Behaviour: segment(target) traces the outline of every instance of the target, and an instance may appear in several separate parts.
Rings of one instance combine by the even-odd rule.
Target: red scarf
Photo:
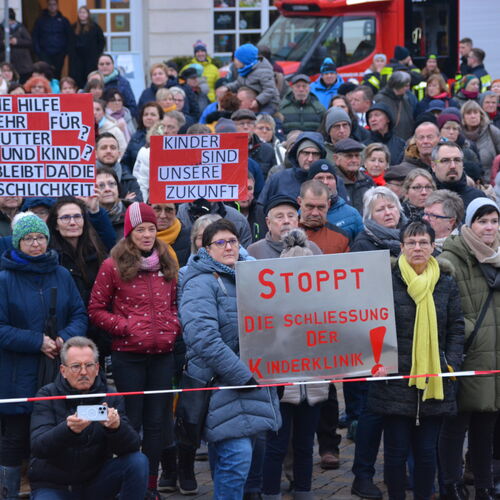
[[[375,177],[368,174],[370,176],[377,186],[383,186],[387,183],[386,182],[384,178],[384,174],[382,174],[378,176]]]
[[[468,99],[475,99],[478,97],[479,93],[480,92],[474,91],[476,92],[470,91],[468,91],[464,89],[463,88],[462,92],[464,96]]]
[[[431,99],[447,99],[449,97],[447,92],[445,91],[441,93],[431,97]]]

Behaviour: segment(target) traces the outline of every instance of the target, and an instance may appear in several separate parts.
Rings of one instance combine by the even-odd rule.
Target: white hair
[[[373,205],[375,201],[381,198],[385,198],[386,200],[390,201],[396,205],[401,215],[402,212],[402,207],[399,199],[395,193],[391,190],[383,186],[376,186],[378,187],[373,187],[366,191],[363,197],[363,221],[369,220],[373,219],[372,214]]]

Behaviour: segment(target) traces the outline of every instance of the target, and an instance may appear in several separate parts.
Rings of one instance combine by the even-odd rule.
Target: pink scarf
[[[160,269],[160,262],[158,253],[156,249],[152,253],[149,257],[141,257],[140,264],[139,266],[141,270],[152,272],[159,271]]]

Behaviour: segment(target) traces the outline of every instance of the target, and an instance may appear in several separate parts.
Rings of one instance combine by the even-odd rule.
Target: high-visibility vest
[[[366,81],[372,85],[375,89],[380,90],[381,82],[373,73]]]
[[[412,90],[419,101],[423,100],[425,96],[425,92],[427,85],[427,81],[423,81],[418,84],[412,87]]]
[[[491,86],[492,82],[492,79],[490,75],[488,74],[486,74],[480,77],[481,85],[481,93],[483,93],[488,90]]]

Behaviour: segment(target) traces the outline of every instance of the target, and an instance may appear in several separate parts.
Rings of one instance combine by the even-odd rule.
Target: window
[[[241,45],[247,43],[251,43],[255,45],[260,41],[262,35],[278,15],[278,11],[272,4],[273,0],[213,0],[214,51],[214,55],[225,61],[229,61],[234,50]]]
[[[90,0],[86,2],[79,0],[79,6],[86,5],[90,10],[93,19],[102,29],[106,38],[106,50],[110,52],[128,52],[135,50],[133,46],[132,25],[132,4],[137,3],[133,0]]]
[[[322,43],[323,51],[321,61],[325,57],[331,57],[339,67],[354,63],[365,58],[371,54],[375,48],[375,18],[361,18],[339,17],[337,22],[335,23]]]
[[[280,16],[261,40],[262,44],[268,46],[271,50],[271,54],[273,59],[289,61],[300,61],[320,35],[325,26],[329,22],[329,18],[323,17],[288,17]]]

